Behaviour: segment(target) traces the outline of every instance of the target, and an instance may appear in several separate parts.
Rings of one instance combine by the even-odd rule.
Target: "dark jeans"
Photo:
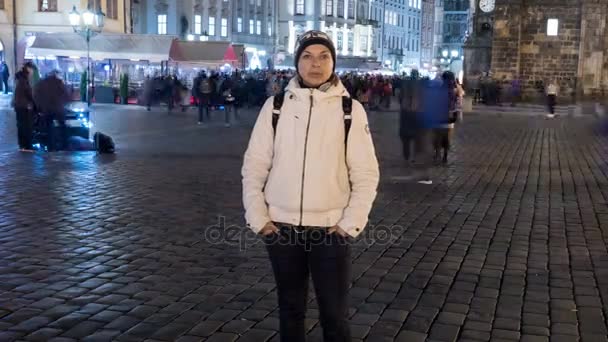
[[[552,94],[551,94],[547,96],[548,106],[548,107],[550,114],[555,114],[556,99],[556,95]]]
[[[238,120],[238,110],[235,102],[226,102],[224,106],[225,116],[225,124],[230,124],[233,118],[235,120]],[[231,118],[232,115],[232,119]]]
[[[18,144],[21,149],[32,149],[33,122],[32,114],[30,110],[26,108],[15,108],[18,132]]]
[[[350,330],[348,322],[348,292],[351,274],[351,252],[349,240],[336,234],[326,234],[326,228],[292,228],[277,224],[281,232],[264,238],[276,280],[280,313],[280,342],[305,342],[305,319],[309,279],[309,274],[312,278],[318,304],[320,321],[323,329],[324,342],[346,342],[351,341]]]
[[[199,98],[198,101],[198,114],[199,112],[198,120],[200,123],[205,122],[205,116],[208,122],[209,120],[210,122],[210,118],[209,107],[210,103],[209,98]]]
[[[65,149],[67,146],[67,129],[63,115],[56,115],[53,114],[49,115],[45,115],[45,124],[48,134],[48,147],[47,145],[49,151],[54,151],[58,150],[58,141],[62,149]],[[58,124],[57,129],[54,124],[54,120],[56,120]]]
[[[401,138],[403,146],[403,155],[405,160],[408,161],[412,161],[413,159],[412,153],[414,152],[415,143],[415,137],[413,136],[402,136]]]
[[[8,79],[3,79],[3,86],[4,94],[8,94],[9,90],[8,81]]]
[[[417,168],[421,178],[421,180],[431,180],[431,170],[433,163],[433,154],[432,150],[433,144],[433,130],[428,128],[422,128],[417,132],[414,144],[415,144],[415,151],[416,159],[418,163]]]

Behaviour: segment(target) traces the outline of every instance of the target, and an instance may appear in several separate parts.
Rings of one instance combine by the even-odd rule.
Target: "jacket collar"
[[[313,97],[317,100],[320,100],[328,98],[335,97],[349,96],[348,92],[339,79],[338,80],[336,85],[332,85],[327,89],[323,91],[318,89],[313,89],[312,92]],[[286,92],[288,92],[298,98],[308,98],[311,94],[311,88],[302,88],[296,75],[290,81],[286,88]]]

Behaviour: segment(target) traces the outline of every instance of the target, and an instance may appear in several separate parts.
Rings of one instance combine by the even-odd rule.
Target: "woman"
[[[548,85],[546,89],[547,97],[547,104],[549,112],[547,115],[547,118],[554,118],[555,116],[555,107],[557,103],[557,96],[559,87],[558,86],[555,80],[551,80]]]
[[[352,123],[347,138],[343,101],[349,95],[334,72],[336,61],[336,51],[330,38],[321,31],[309,31],[301,36],[297,43],[295,58],[297,74],[287,86],[275,131],[273,113],[274,99],[266,101],[257,120],[244,159],[243,172],[243,198],[248,226],[255,232],[263,236],[276,279],[280,314],[280,335],[283,342],[305,342],[305,320],[309,275],[311,274],[319,306],[321,324],[325,341],[350,341],[347,294],[351,275],[351,267],[349,237],[357,237],[365,227],[376,193],[379,177],[378,164],[364,109],[359,102],[352,101]]]

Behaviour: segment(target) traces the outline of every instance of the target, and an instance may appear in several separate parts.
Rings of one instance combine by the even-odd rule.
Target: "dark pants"
[[[63,115],[56,115],[52,114],[50,115],[45,115],[45,124],[47,129],[48,135],[48,147],[47,145],[49,151],[54,151],[58,150],[58,142],[61,148],[65,149],[67,145],[67,127]],[[54,125],[54,121],[57,121],[58,126],[57,129]]]
[[[416,159],[418,163],[417,167],[419,174],[420,180],[431,180],[431,169],[433,165],[433,152],[431,151],[433,146],[433,130],[428,128],[422,128],[417,131],[415,142],[415,149]]]
[[[8,79],[3,79],[3,86],[4,94],[8,94],[9,90],[8,81]]]
[[[475,88],[474,91],[474,97],[473,102],[476,104],[481,102],[482,100],[482,96],[481,89],[477,88]]]
[[[348,320],[348,292],[351,274],[351,254],[350,245],[347,239],[336,234],[326,234],[326,228],[293,228],[282,226],[279,233],[264,238],[276,280],[280,313],[280,342],[305,342],[305,319],[309,279],[309,274],[312,278],[318,304],[320,321],[323,329],[324,342],[346,342],[351,341],[350,330]]]
[[[21,149],[32,149],[33,122],[32,114],[30,110],[26,108],[15,108],[18,132],[18,144]]]
[[[444,163],[447,163],[448,152],[450,148],[451,142],[451,132],[452,132],[450,128],[436,128],[433,132],[433,142],[435,153],[435,161],[439,161],[440,157]],[[443,156],[441,156],[441,152],[443,149]]]
[[[171,113],[173,110],[175,103],[175,99],[172,94],[168,96],[167,99],[168,112]]]
[[[198,120],[200,123],[205,122],[205,116],[208,122],[210,119],[209,106],[210,102],[208,97],[206,98],[199,98],[198,101],[198,114],[199,112]]]
[[[403,146],[403,155],[405,160],[410,162],[413,158],[412,154],[414,151],[415,143],[414,145],[415,140],[415,136],[402,136],[401,138]]]
[[[556,95],[554,94],[550,94],[547,98],[548,103],[548,107],[550,114],[555,114],[556,99]]]

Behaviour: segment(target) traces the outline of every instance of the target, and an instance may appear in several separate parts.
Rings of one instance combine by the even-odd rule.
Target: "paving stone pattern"
[[[114,111],[98,117],[97,126],[116,134],[120,150],[116,156],[97,156],[91,153],[43,155],[0,152],[0,341],[278,341],[278,314],[274,282],[266,254],[259,240],[243,227],[239,168],[254,114],[243,115],[243,123],[229,129],[216,125],[203,129],[191,125],[195,116]],[[400,157],[400,144],[396,136],[396,113],[374,113],[370,118],[383,173],[380,189],[365,236],[353,244],[353,271],[350,314],[354,341],[608,341],[608,204],[608,140],[595,134],[593,118],[548,120],[522,117],[469,116],[458,130],[450,166],[436,170],[432,187],[415,184],[398,178],[408,172]],[[317,308],[312,292],[307,323],[310,341],[322,341]],[[135,119],[146,116],[149,124]]]

